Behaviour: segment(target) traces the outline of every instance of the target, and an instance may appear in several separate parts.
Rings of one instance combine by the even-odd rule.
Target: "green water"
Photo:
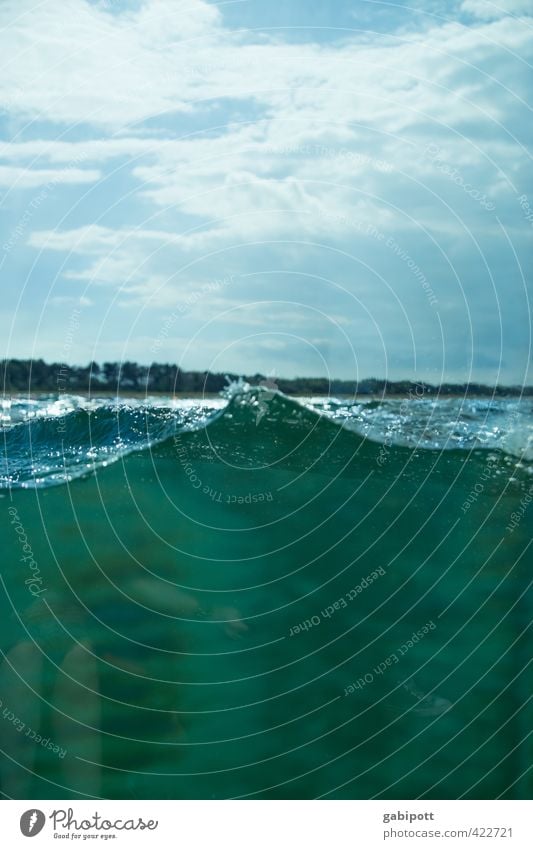
[[[149,450],[138,451],[85,477],[60,486],[4,492],[0,508],[5,555],[2,573],[0,638],[5,659],[0,672],[1,790],[14,798],[448,798],[526,798],[530,796],[531,726],[528,626],[531,621],[529,519],[527,512],[511,533],[508,519],[529,485],[497,451],[482,489],[465,511],[462,506],[486,470],[487,452],[412,450],[388,445],[385,461],[378,462],[381,446],[290,407],[258,424],[243,412],[226,415],[199,431],[182,433]],[[20,527],[31,550],[33,574],[21,559]]]

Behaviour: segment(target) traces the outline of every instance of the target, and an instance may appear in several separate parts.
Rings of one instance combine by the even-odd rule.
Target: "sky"
[[[402,379],[517,384],[531,383],[531,323],[533,218],[532,119],[533,5],[530,0],[418,0],[414,5],[373,0],[91,0],[3,0],[0,6],[0,336],[4,357],[32,357],[71,364],[123,360],[179,363],[182,368],[253,374]]]

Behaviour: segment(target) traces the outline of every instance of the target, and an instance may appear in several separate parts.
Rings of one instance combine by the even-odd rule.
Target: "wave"
[[[15,401],[3,406],[4,467],[0,476],[0,488],[31,488],[64,483],[91,473],[134,452],[153,451],[159,456],[175,454],[175,438],[181,434],[195,435],[190,448],[204,454],[206,442],[232,454],[237,463],[245,467],[272,462],[279,456],[294,455],[295,447],[300,447],[299,462],[311,462],[335,442],[340,452],[358,452],[367,441],[388,452],[406,448],[412,451],[493,450],[516,458],[526,467],[533,458],[533,429],[530,403],[501,399],[492,402],[463,399],[400,399],[359,402],[325,398],[290,398],[273,388],[235,383],[228,388],[225,398],[192,400],[156,398],[123,402],[67,396]]]

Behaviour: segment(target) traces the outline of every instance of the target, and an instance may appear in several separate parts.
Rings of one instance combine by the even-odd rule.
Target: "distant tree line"
[[[85,366],[70,366],[60,363],[46,363],[41,359],[12,359],[1,361],[3,393],[44,392],[56,393],[81,392],[97,395],[101,391],[126,394],[130,392],[149,393],[219,393],[230,380],[238,380],[240,375],[215,373],[207,371],[184,371],[174,364],[153,363],[149,366],[130,361],[97,363],[92,362]],[[533,387],[507,386],[493,387],[477,383],[446,383],[436,386],[424,382],[402,381],[391,381],[375,378],[360,380],[328,380],[324,378],[297,377],[293,379],[270,377],[258,373],[242,377],[250,384],[257,385],[263,382],[269,387],[275,387],[287,394],[325,395],[399,395],[415,397],[434,396],[438,394],[501,396],[533,395]]]

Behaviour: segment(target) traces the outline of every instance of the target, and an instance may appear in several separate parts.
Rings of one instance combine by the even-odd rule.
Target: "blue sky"
[[[533,16],[529,0],[401,3],[337,0],[239,0],[215,4],[201,0],[61,0],[5,0],[0,6],[0,247],[2,356],[35,357],[75,363],[124,359],[179,362],[183,367],[283,375],[321,375],[519,383],[530,382],[533,171],[531,167]]]

